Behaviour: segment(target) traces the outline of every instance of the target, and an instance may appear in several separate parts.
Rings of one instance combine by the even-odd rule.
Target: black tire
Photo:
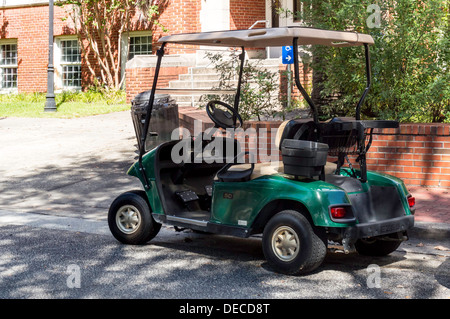
[[[161,228],[161,224],[155,222],[151,214],[150,208],[144,191],[132,191],[121,194],[114,200],[110,207],[108,215],[108,225],[113,236],[119,241],[125,244],[136,245],[141,245],[146,243],[156,236]]]
[[[323,236],[316,234],[319,230],[314,231],[313,227],[305,216],[298,212],[293,210],[286,210],[278,213],[269,220],[264,229],[262,243],[263,252],[268,263],[276,272],[291,275],[296,275],[305,274],[314,270],[321,265],[326,255],[327,249],[326,241]],[[288,248],[292,244],[293,249]]]
[[[387,241],[374,239],[370,240],[359,239],[355,244],[356,249],[359,254],[367,256],[385,256],[391,253],[397,249],[400,245],[402,241]]]

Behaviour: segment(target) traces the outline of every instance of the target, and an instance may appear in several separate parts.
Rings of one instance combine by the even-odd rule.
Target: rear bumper
[[[407,215],[409,216],[404,216],[381,221],[375,222],[371,222],[359,224],[351,227],[347,227],[344,232],[344,238],[350,239],[352,241],[356,241],[357,239],[364,238],[379,236],[384,235],[401,232],[411,229],[414,225],[414,215]]]

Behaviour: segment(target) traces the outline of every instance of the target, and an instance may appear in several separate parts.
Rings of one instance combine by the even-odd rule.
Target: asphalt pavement
[[[105,219],[107,210],[112,200],[122,192],[133,189],[140,189],[141,185],[138,180],[125,174],[135,160],[136,139],[129,111],[104,115],[71,119],[61,119],[45,118],[41,119],[9,118],[0,120],[0,190],[0,210],[11,210],[82,218]]]

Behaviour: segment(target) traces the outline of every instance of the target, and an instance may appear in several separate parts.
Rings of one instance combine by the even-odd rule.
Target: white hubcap
[[[134,233],[140,225],[141,221],[141,216],[139,210],[135,206],[129,205],[125,205],[120,208],[116,215],[116,223],[118,227],[123,233],[130,234]]]
[[[298,254],[300,246],[300,242],[297,233],[290,227],[286,226],[282,226],[277,228],[273,234],[272,239],[272,247],[273,251],[278,258],[283,261],[288,262],[294,259]]]

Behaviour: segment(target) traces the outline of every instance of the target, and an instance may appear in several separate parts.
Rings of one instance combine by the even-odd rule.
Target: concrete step
[[[177,88],[181,89],[196,88],[212,88],[218,86],[219,82],[217,81],[188,81],[174,80],[176,81],[171,81],[169,84],[169,88]]]
[[[191,101],[197,102],[199,101],[202,95],[196,95],[192,94],[194,95],[172,95],[173,98],[178,102],[193,102]]]
[[[195,94],[191,95],[172,95],[178,105],[178,107],[195,107],[202,106],[206,105],[206,100],[202,101],[201,100],[202,95],[198,95]]]
[[[198,81],[202,81],[217,80],[219,79],[219,75],[217,74],[201,73],[199,74],[183,74],[179,76],[179,80],[184,81],[193,81],[191,80]]]
[[[190,67],[188,70],[188,74],[184,74],[180,75],[178,80],[170,81],[169,84],[169,88],[178,89],[188,89],[192,88],[197,89],[209,89],[216,88],[219,84],[219,75],[215,69],[211,67],[203,67]],[[172,94],[172,97],[176,100],[179,108],[204,106],[207,103],[204,101],[200,101],[202,95],[194,94],[188,96],[185,92],[184,95],[178,95]],[[279,59],[269,59],[271,60],[251,61],[254,63],[258,63],[259,66],[276,73],[278,72],[279,63]],[[238,82],[237,79],[230,81],[229,86],[237,87]],[[273,92],[274,98],[277,97],[278,92]]]
[[[216,70],[214,68],[210,67],[191,67],[188,69],[188,73],[191,74],[217,74]]]
[[[274,58],[270,59],[264,59],[260,60],[260,64],[266,66],[276,66],[278,67],[281,63],[281,59],[279,58]]]
[[[179,108],[188,107],[197,107],[202,103],[198,103],[184,102],[177,102],[177,104]]]
[[[177,80],[169,82],[169,88],[177,88],[182,89],[195,88],[199,88],[210,89],[218,87],[219,83],[220,82],[216,80],[196,81],[186,81]],[[237,81],[230,81],[230,85],[235,87],[237,85]]]
[[[204,101],[196,101],[188,102],[190,101],[178,102],[177,100],[177,104],[179,108],[186,107],[193,107],[197,108],[201,106],[203,107],[206,106],[207,102],[206,100]]]

